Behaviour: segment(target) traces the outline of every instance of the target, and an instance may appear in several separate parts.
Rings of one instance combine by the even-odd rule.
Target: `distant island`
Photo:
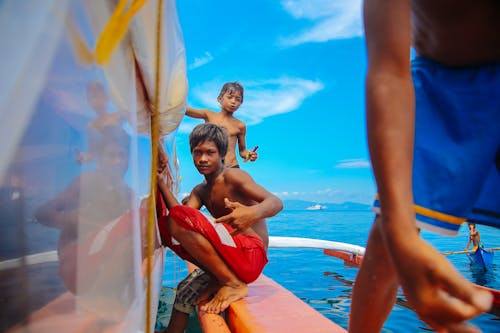
[[[371,211],[372,206],[367,204],[355,202],[334,203],[320,202],[314,202],[302,200],[283,200],[284,208],[286,210],[306,210],[311,207],[319,205],[326,208],[323,210],[336,211],[343,211],[347,210],[352,211]]]

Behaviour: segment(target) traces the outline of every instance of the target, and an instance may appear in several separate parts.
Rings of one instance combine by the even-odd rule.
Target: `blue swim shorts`
[[[468,221],[500,228],[500,63],[490,65],[459,68],[450,68],[423,57],[416,57],[412,62],[412,72],[415,89],[416,106],[415,139],[413,174],[413,192],[417,223],[418,227],[450,235],[456,235],[462,222]],[[375,200],[375,212],[380,204]]]

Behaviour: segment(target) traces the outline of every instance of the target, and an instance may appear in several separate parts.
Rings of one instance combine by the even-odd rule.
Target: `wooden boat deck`
[[[255,282],[249,285],[249,295],[243,299],[231,304],[225,314],[226,320],[221,315],[207,314],[202,311],[198,311],[198,316],[204,333],[224,333],[228,332],[239,333],[271,333],[308,332],[312,333],[327,332],[347,332],[347,331],[322,315],[279,284],[262,274]]]

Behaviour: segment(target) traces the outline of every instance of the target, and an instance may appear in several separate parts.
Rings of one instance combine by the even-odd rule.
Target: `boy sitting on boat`
[[[257,159],[258,155],[256,149],[250,150],[246,149],[246,125],[240,120],[234,117],[234,112],[236,112],[243,102],[244,92],[243,86],[237,82],[228,82],[223,85],[217,99],[221,106],[221,112],[216,112],[205,109],[196,109],[186,106],[186,115],[195,118],[204,119],[206,123],[212,123],[226,128],[228,133],[228,149],[224,159],[226,165],[233,168],[240,168],[236,156],[236,145],[238,142],[238,149],[240,157],[245,161],[249,160],[253,162]]]
[[[207,313],[221,313],[232,303],[247,295],[248,289],[247,284],[253,282],[261,273],[267,261],[268,233],[265,218],[276,215],[283,207],[281,200],[256,183],[245,171],[234,168],[225,168],[224,161],[228,146],[228,136],[224,129],[214,124],[206,123],[195,127],[190,136],[190,148],[195,166],[206,179],[191,191],[187,203],[182,207],[163,181],[159,180],[159,188],[169,212],[168,216],[159,217],[158,222],[163,242],[182,258],[193,263],[203,270],[196,270],[179,284],[175,302],[167,332],[183,332],[187,324],[189,312],[194,311],[194,303],[205,297],[211,292],[216,290],[215,296],[200,308]],[[203,205],[216,220],[211,221],[199,211]]]

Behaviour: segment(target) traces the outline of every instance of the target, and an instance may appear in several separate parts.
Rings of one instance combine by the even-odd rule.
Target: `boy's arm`
[[[201,185],[197,185],[191,192],[189,196],[185,205],[196,209],[200,209],[203,205],[202,201],[199,194],[198,195],[199,187]]]
[[[265,218],[274,216],[283,209],[283,204],[280,199],[255,182],[250,175],[242,170],[236,169],[231,169],[226,172],[225,181],[233,188],[238,189],[239,195],[244,196],[248,202],[257,202],[253,205],[245,205],[238,202],[230,202],[227,197],[225,200],[226,207],[232,209],[231,213],[215,220],[217,223],[227,223],[239,231],[245,230],[250,227],[256,222]]]
[[[170,190],[165,182],[159,179],[158,184],[159,189],[164,201],[168,209],[170,209],[181,204]],[[197,188],[194,188],[187,199],[184,205],[197,209],[201,208],[202,204],[197,192]]]
[[[180,205],[180,204],[176,198],[167,186],[167,184],[159,178],[158,185],[161,194],[166,205],[168,209],[170,209],[176,206]]]
[[[238,148],[239,154],[241,158],[246,158],[247,151],[246,146],[246,127],[242,122],[239,127],[239,132],[237,136],[238,142]]]
[[[38,222],[44,225],[61,229],[66,227],[77,226],[79,221],[77,205],[78,205],[79,190],[80,186],[79,185],[82,180],[81,177],[76,177],[63,192],[38,208],[35,214],[35,216]]]
[[[237,135],[238,143],[238,148],[240,157],[244,159],[245,161],[249,160],[253,162],[254,161],[258,158],[258,155],[256,151],[246,149],[246,126],[241,121],[239,134]]]
[[[444,257],[431,246],[420,238],[416,227],[411,184],[412,170],[415,101],[410,69],[411,17],[409,0],[365,0],[364,5],[365,28],[369,62],[366,83],[367,126],[370,153],[379,195],[382,214],[381,228],[386,249],[391,257],[408,300],[422,320],[435,329],[458,328],[467,320],[487,309],[486,302],[481,303],[475,296],[479,294],[470,282],[464,279]]]
[[[199,119],[203,119],[206,121],[208,121],[210,110],[202,109],[195,109],[191,107],[187,106],[186,107],[186,115],[190,117]]]

